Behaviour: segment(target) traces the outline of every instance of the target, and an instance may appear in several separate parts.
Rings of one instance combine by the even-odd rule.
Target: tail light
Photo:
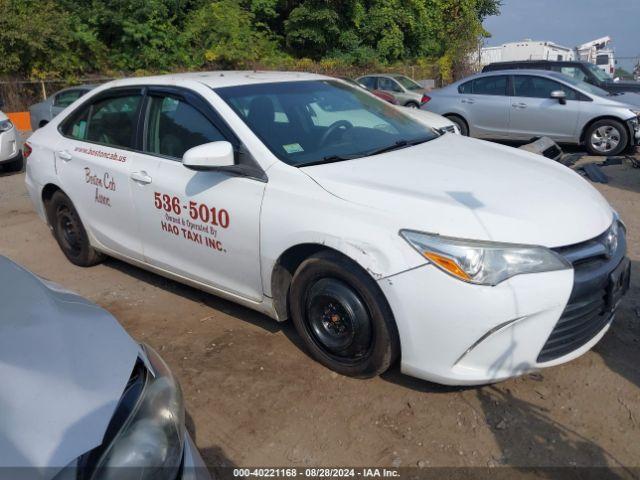
[[[23,146],[23,158],[24,160],[28,159],[28,158],[32,152],[32,148],[28,142],[25,142]]]
[[[425,94],[424,93],[421,100],[421,104],[425,104],[428,103],[431,99],[432,98]]]

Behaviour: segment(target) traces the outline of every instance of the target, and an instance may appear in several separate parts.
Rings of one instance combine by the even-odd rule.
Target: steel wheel
[[[322,278],[309,288],[306,301],[306,320],[310,334],[316,344],[329,355],[337,357],[342,361],[356,360],[368,352],[372,344],[371,318],[364,304],[356,292],[342,281],[331,278]]]
[[[86,231],[78,213],[70,199],[62,191],[56,191],[49,200],[45,202],[48,220],[53,229],[54,235],[61,249],[69,261],[76,265],[85,267],[93,265],[99,262],[103,257],[91,245]]]
[[[607,154],[617,149],[617,148],[621,141],[622,137],[621,132],[615,127],[611,125],[603,125],[594,130],[591,136],[590,142],[594,150],[603,154]]]
[[[71,255],[78,256],[82,249],[82,238],[81,227],[79,224],[79,220],[66,205],[60,205],[57,210],[56,214],[57,222],[57,226],[61,234],[59,239],[64,243],[63,248],[67,250]]]

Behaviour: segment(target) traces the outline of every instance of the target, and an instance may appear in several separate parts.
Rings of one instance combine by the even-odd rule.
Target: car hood
[[[640,82],[631,80],[622,80],[615,82],[610,82],[615,86],[623,87],[635,90],[640,91]]]
[[[0,469],[7,467],[35,467],[39,473],[38,478],[48,479],[79,456],[100,444],[138,356],[139,347],[110,314],[90,302],[51,283],[45,282],[4,257],[0,256],[0,404]]]
[[[615,93],[608,96],[607,99],[620,103],[628,107],[633,107],[636,111],[640,105],[640,93],[632,92],[618,92],[620,93]]]
[[[327,191],[345,200],[376,209],[396,228],[411,229],[462,238],[540,245],[552,247],[574,244],[596,236],[608,228],[613,219],[613,210],[596,189],[569,168],[540,156],[509,147],[455,135],[444,135],[436,139],[416,146],[356,160],[306,167],[302,169]]]

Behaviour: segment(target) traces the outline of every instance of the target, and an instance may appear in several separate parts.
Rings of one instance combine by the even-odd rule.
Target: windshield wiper
[[[333,163],[355,159],[364,156],[363,154],[354,154],[350,155],[329,155],[324,157],[320,160],[312,161],[296,165],[298,167],[302,167],[318,165],[323,164]]]
[[[394,144],[370,151],[365,154],[367,156],[377,155],[391,151],[417,145],[428,141],[433,138],[423,138],[417,140],[409,141],[404,139],[396,141]]]
[[[333,155],[325,156],[323,159],[295,165],[298,167],[304,167],[338,162],[350,160],[385,153],[391,151],[416,145],[429,141],[432,138],[423,138],[417,140],[409,141],[404,139],[396,141],[394,144],[369,151],[347,155]]]

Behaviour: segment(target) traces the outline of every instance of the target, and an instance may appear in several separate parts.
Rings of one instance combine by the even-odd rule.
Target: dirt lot
[[[73,289],[112,312],[134,337],[159,349],[181,381],[189,414],[189,428],[209,465],[266,466],[544,466],[583,466],[640,467],[640,197],[640,170],[624,166],[605,167],[611,183],[597,186],[621,214],[629,228],[629,254],[633,262],[632,290],[624,300],[613,328],[593,351],[566,365],[491,386],[479,388],[446,388],[401,375],[397,367],[382,377],[365,381],[340,377],[314,362],[303,351],[291,324],[280,325],[259,314],[114,260],[89,269],[76,268],[65,259],[45,225],[34,214],[25,189],[23,174],[4,175],[0,179],[0,252],[39,274]],[[623,477],[639,474],[626,468],[615,471]]]

